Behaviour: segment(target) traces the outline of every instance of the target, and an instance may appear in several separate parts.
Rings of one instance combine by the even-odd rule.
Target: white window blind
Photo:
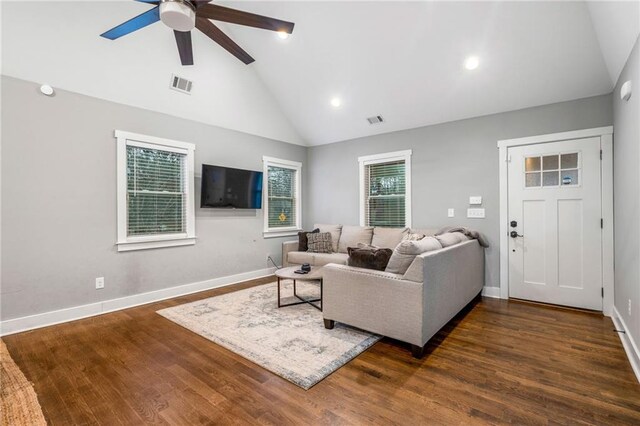
[[[267,169],[268,173],[268,228],[291,228],[297,226],[297,209],[296,188],[297,170],[289,168],[280,167],[269,165]]]
[[[362,210],[363,225],[368,226],[391,227],[398,227],[411,226],[407,222],[409,205],[408,200],[408,174],[407,159],[394,158],[387,161],[383,158],[379,159],[362,161],[362,185],[363,195]]]
[[[133,146],[127,146],[127,235],[133,236],[186,233],[186,190],[185,167],[186,154]]]

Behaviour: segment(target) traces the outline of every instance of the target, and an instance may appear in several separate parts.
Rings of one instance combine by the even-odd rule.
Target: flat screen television
[[[261,209],[262,203],[263,172],[208,165],[203,164],[202,171],[201,207],[218,208],[253,209]]]

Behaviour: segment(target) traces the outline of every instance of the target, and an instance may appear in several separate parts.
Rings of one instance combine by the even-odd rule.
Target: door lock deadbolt
[[[513,228],[517,227],[518,223],[517,225],[517,221],[511,221],[510,224],[511,227]]]

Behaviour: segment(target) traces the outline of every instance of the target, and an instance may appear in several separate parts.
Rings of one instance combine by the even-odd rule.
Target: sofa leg
[[[334,320],[324,319],[324,327],[327,329],[333,329],[335,325],[335,321]]]
[[[426,345],[422,346],[415,345],[411,344],[411,348],[412,356],[415,358],[419,359],[423,357],[424,355]]]

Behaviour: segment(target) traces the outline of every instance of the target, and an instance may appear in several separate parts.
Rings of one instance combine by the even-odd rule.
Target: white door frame
[[[611,316],[613,312],[614,290],[614,247],[613,182],[613,126],[604,127],[504,140],[498,141],[499,157],[500,224],[500,298],[509,299],[509,280],[508,243],[509,233],[508,220],[508,148],[516,146],[539,144],[594,137],[600,137],[602,150],[601,173],[602,184],[601,188],[603,225],[602,234],[602,252],[603,311],[604,315]]]

